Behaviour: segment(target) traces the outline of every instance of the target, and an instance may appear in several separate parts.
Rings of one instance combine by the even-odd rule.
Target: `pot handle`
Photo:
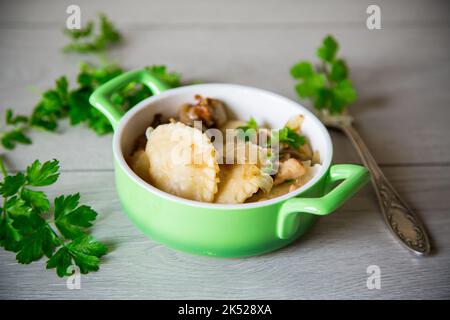
[[[347,164],[340,164],[331,166],[325,187],[327,194],[319,198],[304,198],[298,197],[287,200],[281,207],[278,215],[277,228],[277,234],[280,239],[289,239],[295,234],[300,224],[300,213],[308,213],[321,216],[326,215],[334,211],[350,198],[363,186],[369,181],[370,177],[368,170],[363,166]],[[339,180],[343,180],[340,184],[333,188],[334,184]]]
[[[147,86],[152,91],[153,96],[171,88],[170,86],[160,80],[151,72],[145,69],[138,69],[136,70],[131,70],[116,77],[103,84],[92,93],[89,99],[90,104],[106,116],[114,129],[115,129],[122,115],[122,113],[111,103],[110,98],[113,93],[118,90],[133,82],[141,83]]]

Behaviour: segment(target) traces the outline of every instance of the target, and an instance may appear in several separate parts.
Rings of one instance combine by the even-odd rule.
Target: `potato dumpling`
[[[139,149],[133,153],[128,159],[128,163],[131,169],[142,179],[147,182],[150,182],[150,172],[149,174],[150,164],[147,155],[143,149]]]
[[[272,187],[273,181],[270,175],[264,173],[257,165],[251,164],[236,164],[228,165],[220,165],[220,181],[217,195],[215,201],[217,203],[243,203],[261,188],[267,191]]]
[[[149,135],[145,151],[148,157],[150,165],[150,180],[152,185],[164,191],[187,199],[205,202],[212,202],[217,191],[218,176],[219,168],[216,157],[216,151],[212,143],[206,135],[199,130],[188,126],[180,122],[161,125],[154,129]]]

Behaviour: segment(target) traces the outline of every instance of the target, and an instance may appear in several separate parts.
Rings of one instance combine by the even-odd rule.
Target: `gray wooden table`
[[[160,298],[346,299],[450,298],[450,101],[449,88],[450,78],[449,1],[423,1],[413,0],[381,1],[377,0],[315,1],[206,0],[184,1],[101,1],[79,0],[83,21],[101,11],[107,13],[124,33],[125,43],[112,50],[111,55],[127,68],[162,63],[182,73],[185,79],[243,84],[267,89],[294,99],[293,82],[288,73],[290,65],[301,59],[311,59],[324,34],[331,33],[339,40],[360,97],[352,108],[359,129],[388,177],[403,196],[421,215],[432,235],[436,252],[432,257],[418,258],[408,253],[392,238],[383,222],[371,187],[367,186],[342,208],[319,222],[308,235],[287,248],[262,256],[244,259],[219,259],[195,256],[174,251],[143,236],[122,213],[114,188],[110,136],[100,137],[82,127],[73,128],[64,123],[58,133],[32,132],[33,146],[21,146],[10,152],[4,152],[9,170],[22,170],[35,159],[59,159],[62,167],[61,179],[51,188],[51,195],[81,191],[83,201],[95,208],[100,214],[93,233],[97,238],[110,244],[113,250],[105,258],[100,271],[81,277],[81,290],[68,290],[64,279],[57,278],[53,270],[46,270],[44,261],[18,266],[13,254],[0,250],[0,298],[78,298],[95,299],[118,298]],[[68,74],[73,82],[82,56],[61,54],[60,48],[66,43],[61,31],[65,24],[66,7],[74,1],[3,1],[0,6],[0,113],[8,106],[25,113],[29,113],[39,97],[29,86],[44,89],[50,87],[58,76]],[[332,132],[336,163],[358,163],[357,155],[343,135]],[[381,5],[382,30],[367,30],[366,25],[366,9],[369,4]],[[366,285],[368,265],[378,265],[381,270],[381,290],[369,290]]]

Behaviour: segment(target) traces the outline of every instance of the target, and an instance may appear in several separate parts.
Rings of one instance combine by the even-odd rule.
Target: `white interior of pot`
[[[158,113],[163,114],[163,119],[177,116],[181,105],[188,102],[193,102],[196,94],[220,100],[226,104],[229,119],[237,119],[246,121],[252,116],[258,124],[274,129],[282,128],[290,117],[301,114],[305,117],[302,127],[302,132],[310,142],[313,150],[319,150],[322,167],[314,178],[302,187],[290,193],[274,199],[255,203],[236,205],[202,204],[206,205],[230,207],[235,206],[256,206],[288,198],[300,193],[313,184],[324,174],[331,163],[332,155],[332,145],[328,132],[318,119],[307,109],[295,102],[283,97],[267,91],[244,86],[225,84],[200,84],[172,89],[157,96],[151,97],[141,102],[126,114],[121,121],[115,133],[113,146],[116,158],[135,179],[148,186],[147,184],[131,171],[124,158],[132,152],[137,138],[142,135],[153,120],[154,115]],[[200,202],[188,200],[168,194],[153,187],[149,186],[152,191],[164,194],[167,197],[194,203],[198,205]]]

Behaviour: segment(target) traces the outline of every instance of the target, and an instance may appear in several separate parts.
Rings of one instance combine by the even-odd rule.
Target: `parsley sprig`
[[[63,76],[56,80],[54,88],[49,89],[41,94],[41,98],[33,110],[30,116],[14,115],[11,109],[6,110],[4,128],[0,129],[0,141],[5,149],[14,149],[18,143],[25,144],[31,144],[31,139],[27,136],[27,131],[32,128],[40,128],[54,133],[58,128],[60,120],[69,119],[71,126],[84,124],[99,135],[103,135],[112,132],[112,128],[106,117],[90,105],[89,97],[99,86],[124,72],[122,68],[116,64],[105,64],[98,67],[85,63],[81,63],[75,86],[70,89],[67,77]],[[146,87],[136,83],[130,83],[129,85],[112,95],[111,100],[119,110],[125,112],[131,108],[140,101],[152,95],[151,91]],[[173,72],[169,72],[164,65],[155,65],[146,67],[159,78],[173,87],[180,85],[180,74]]]
[[[13,109],[6,109],[5,114],[5,123],[0,132],[0,141],[4,148],[9,150],[14,149],[17,144],[30,144],[32,143],[31,139],[27,136],[26,132],[28,128],[29,120],[28,116],[20,115],[14,115]]]
[[[95,22],[91,20],[87,22],[86,26],[81,29],[65,29],[64,33],[70,37],[71,42],[63,48],[64,51],[69,52],[80,52],[78,53],[97,52],[103,50],[110,45],[119,42],[121,39],[121,35],[114,25],[105,15],[100,13],[98,16],[98,23],[99,25],[97,34],[95,34],[96,26]]]
[[[348,78],[349,72],[346,62],[342,59],[337,57],[337,54],[339,46],[335,39],[331,36],[326,36],[322,44],[317,50],[317,57],[321,60],[321,64],[315,68],[311,62],[307,61],[300,61],[291,68],[290,73],[295,79],[299,81],[295,87],[296,92],[301,98],[310,100],[315,108],[319,110],[326,110],[332,114],[339,114],[343,112],[347,106],[356,100],[357,96],[356,92],[350,79]]]
[[[4,178],[0,183],[0,194],[3,198],[0,216],[0,245],[6,250],[16,252],[16,258],[19,263],[26,264],[39,260],[44,256],[48,258],[46,266],[48,269],[55,268],[58,276],[62,277],[68,275],[68,267],[76,263],[82,273],[98,270],[101,257],[107,253],[107,247],[86,232],[91,225],[96,218],[97,214],[91,207],[84,205],[79,205],[80,195],[76,194],[66,196],[62,195],[54,199],[53,211],[47,196],[40,188],[54,184],[59,176],[59,164],[57,160],[49,161],[42,163],[37,160],[27,167],[25,173],[20,172],[14,175],[8,175],[2,159],[0,157],[0,168]]]
[[[84,124],[99,135],[103,135],[112,132],[112,127],[106,117],[89,104],[89,96],[101,85],[126,71],[115,63],[105,62],[98,66],[86,63],[81,63],[79,73],[76,78],[76,84],[71,87],[67,76],[62,76],[55,80],[54,87],[43,92],[39,101],[33,109],[30,115],[14,115],[11,109],[6,109],[4,125],[0,125],[0,143],[6,149],[12,150],[19,144],[31,144],[32,142],[28,134],[29,129],[38,128],[53,132],[57,130],[61,120],[69,119],[71,126]],[[65,51],[75,51],[83,53],[92,53],[106,48],[109,44],[118,42],[121,37],[119,32],[112,22],[103,14],[99,14],[98,33],[95,21],[89,21],[84,28],[77,30],[64,29],[64,33],[73,41],[65,47]],[[148,88],[136,83],[131,83],[110,97],[112,103],[120,110],[125,112],[142,100],[152,95]],[[178,73],[168,71],[165,65],[154,65],[146,68],[172,87],[180,86],[181,78]]]

